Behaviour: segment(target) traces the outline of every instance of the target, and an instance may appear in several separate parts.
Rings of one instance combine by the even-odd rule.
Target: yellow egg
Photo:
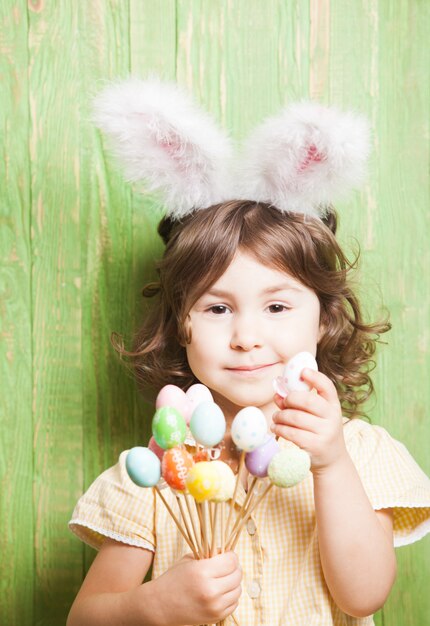
[[[211,462],[218,474],[219,478],[219,487],[217,491],[212,497],[212,501],[217,503],[227,501],[232,498],[234,491],[236,482],[236,478],[230,466],[222,461],[219,460]]]
[[[197,502],[202,502],[206,500],[210,500],[217,492],[219,488],[220,480],[219,474],[215,466],[213,468],[213,462],[207,462],[203,461],[195,464],[189,471],[186,481],[186,485],[190,494],[194,497]]]

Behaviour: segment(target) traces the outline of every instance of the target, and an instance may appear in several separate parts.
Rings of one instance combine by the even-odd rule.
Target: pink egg
[[[188,397],[182,389],[174,385],[165,385],[160,391],[156,400],[156,409],[167,406],[169,406],[177,409],[188,424],[190,420],[193,408]]]
[[[158,445],[153,436],[152,435],[149,441],[148,446],[148,447],[159,459],[161,461],[165,452],[165,450]]]
[[[205,385],[197,383],[193,385],[187,390],[186,395],[190,403],[192,408],[190,416],[196,407],[203,402],[214,402],[213,397],[209,389]]]

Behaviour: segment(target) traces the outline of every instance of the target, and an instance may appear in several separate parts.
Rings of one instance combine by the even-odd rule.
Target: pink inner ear
[[[311,144],[308,149],[306,157],[300,164],[298,167],[298,172],[302,172],[306,170],[311,163],[316,162],[320,162],[325,159],[325,155],[318,152],[317,147],[313,144]]]
[[[163,140],[158,142],[159,147],[165,151],[171,158],[176,159],[179,153],[180,149],[180,143],[179,141],[175,141],[171,139],[167,139],[169,140]]]
[[[186,143],[173,133],[166,139],[156,141],[159,148],[174,162],[174,166],[177,172],[181,173],[190,173],[190,168],[196,167],[196,155],[194,154],[192,145]]]

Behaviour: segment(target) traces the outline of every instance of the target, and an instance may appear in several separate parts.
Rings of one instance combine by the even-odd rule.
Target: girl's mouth
[[[234,368],[226,368],[228,371],[242,375],[252,375],[257,373],[262,372],[273,366],[278,363],[269,363],[267,364],[254,365],[246,366],[242,366]]]

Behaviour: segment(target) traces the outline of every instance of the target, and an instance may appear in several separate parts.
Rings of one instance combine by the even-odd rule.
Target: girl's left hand
[[[346,449],[343,432],[343,423],[341,407],[335,386],[326,375],[306,368],[302,373],[301,378],[310,385],[313,391],[290,391],[285,399],[276,394],[275,401],[280,410],[273,415],[273,422],[271,429],[273,433],[290,441],[308,452],[311,458],[311,469],[313,473],[326,470],[348,454]]]

